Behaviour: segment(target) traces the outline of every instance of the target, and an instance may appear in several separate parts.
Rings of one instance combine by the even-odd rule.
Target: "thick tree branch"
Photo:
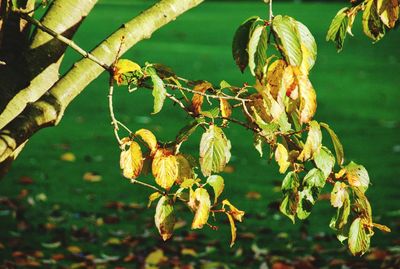
[[[46,95],[42,97],[37,101],[31,104],[16,118],[11,122],[1,131],[0,138],[0,162],[6,160],[19,145],[23,143],[39,130],[45,127],[52,126],[58,123],[61,119],[66,108],[72,100],[96,78],[105,70],[89,59],[84,58],[76,63],[49,91]],[[125,24],[94,49],[91,54],[107,65],[111,65],[117,56],[121,44],[121,40],[124,38],[124,42],[121,49],[121,53],[125,52],[139,41],[150,37],[153,32],[173,20],[178,16],[201,3],[205,0],[163,0]],[[36,109],[38,113],[32,119],[30,110],[37,108],[38,105],[43,104],[49,98],[52,102],[52,108],[42,109]]]

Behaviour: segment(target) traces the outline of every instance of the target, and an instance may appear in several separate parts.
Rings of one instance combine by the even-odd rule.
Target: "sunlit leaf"
[[[178,175],[177,182],[178,184],[182,183],[185,179],[190,179],[194,177],[194,174],[193,169],[190,163],[187,159],[183,154],[178,154],[177,153],[176,158],[178,165]]]
[[[300,186],[299,179],[296,173],[292,171],[285,176],[285,177],[282,183],[281,189],[284,194],[285,194],[291,191],[298,190],[296,189]]]
[[[307,218],[311,213],[312,208],[315,203],[316,200],[310,188],[304,188],[303,190],[299,192],[299,201],[296,213],[297,217],[301,220],[303,220]]]
[[[349,19],[347,15],[349,8],[345,7],[338,11],[338,12],[333,19],[330,26],[326,37],[326,41],[331,41],[335,42],[337,50],[340,51],[342,50],[348,27]]]
[[[231,248],[234,244],[236,240],[236,229],[237,231],[236,227],[233,217],[228,213],[226,213],[227,216],[230,224],[231,232],[231,242],[230,246]]]
[[[324,187],[326,182],[325,179],[323,172],[320,169],[314,168],[307,173],[303,180],[303,184],[306,186],[311,187],[322,188]]]
[[[299,156],[298,159],[304,161],[310,159],[316,151],[320,150],[320,149],[322,141],[322,136],[319,124],[315,121],[311,121],[309,124],[310,129],[309,130],[307,139],[305,144],[303,150]]]
[[[330,128],[328,124],[324,123],[320,123],[320,126],[326,129],[328,132],[331,138],[332,142],[333,143],[336,155],[336,158],[339,165],[342,165],[344,161],[344,152],[343,147],[338,137],[334,131]]]
[[[298,191],[294,192],[291,192],[285,195],[283,201],[281,202],[280,209],[281,212],[292,220],[293,223],[295,223],[295,217],[297,210],[299,202],[299,195]]]
[[[297,77],[299,85],[300,107],[300,122],[303,123],[308,123],[313,117],[316,111],[317,106],[316,97],[316,93],[310,81],[307,76],[303,75],[300,75]]]
[[[377,0],[377,8],[379,16],[382,21],[387,27],[392,28],[394,27],[399,18],[399,4],[400,4],[398,0]]]
[[[278,37],[281,44],[280,48],[283,53],[286,60],[290,65],[296,66],[300,66],[302,62],[302,56],[301,45],[299,37],[299,34],[296,22],[292,17],[278,15],[273,18],[272,24],[272,29],[277,37]]]
[[[273,96],[273,98],[277,99],[278,93],[280,90],[283,79],[283,73],[287,65],[285,61],[281,59],[278,59],[268,66],[267,77],[267,83],[269,87],[271,95]],[[286,84],[292,85],[293,82],[294,84],[294,76],[292,76],[293,79],[288,83],[287,81]]]
[[[382,22],[380,17],[378,13],[377,2],[377,0],[369,0],[371,1],[366,1],[362,19],[363,30],[366,35],[375,41],[379,41],[385,34],[385,24]]]
[[[220,106],[221,116],[227,118],[229,118],[231,116],[232,112],[232,108],[228,101],[226,99],[222,98],[220,98]],[[226,125],[228,121],[227,120],[223,120],[223,124]]]
[[[152,165],[152,172],[155,178],[157,184],[163,188],[168,190],[174,184],[178,177],[179,170],[178,163],[176,157],[170,151],[163,149],[158,149],[155,154],[154,159]]]
[[[236,207],[229,202],[230,201],[226,199],[222,201],[222,205],[224,209],[225,206],[228,206],[229,207],[229,211],[226,212],[231,215],[234,219],[240,222],[242,222],[243,217],[245,214],[245,212],[236,208]]]
[[[385,225],[375,223],[371,224],[374,225],[372,226],[382,231],[387,233],[391,232],[391,229]]]
[[[202,136],[200,143],[200,162],[201,170],[204,176],[209,176],[213,172],[217,173],[223,171],[225,165],[229,162],[231,155],[230,151],[231,147],[231,143],[226,137],[222,129],[212,124]]]
[[[212,84],[206,81],[204,81],[194,86],[193,91],[201,93],[199,94],[195,93],[192,98],[192,110],[195,115],[200,115],[202,111],[202,105],[204,100],[204,96],[201,94],[204,94],[208,89],[212,88]]]
[[[150,75],[153,85],[153,89],[152,94],[154,98],[154,104],[153,113],[151,114],[155,114],[161,111],[162,108],[166,97],[166,93],[167,93],[165,88],[164,83],[160,77],[157,74],[154,68],[150,67],[146,69],[146,72]]]
[[[121,151],[120,158],[120,167],[122,170],[123,174],[126,178],[133,179],[137,178],[140,174],[143,166],[143,158],[141,149],[139,145],[139,144],[134,141],[129,141],[122,145],[125,149]]]
[[[210,197],[206,189],[202,188],[197,188],[194,193],[194,196],[196,208],[196,212],[193,221],[192,225],[192,229],[200,229],[206,224],[208,220],[211,207],[211,204]]]
[[[250,38],[248,44],[247,50],[249,57],[249,61],[248,65],[252,75],[261,78],[264,73],[264,67],[266,63],[267,38],[268,40],[266,28],[263,24],[259,24],[253,26],[250,32]]]
[[[357,163],[351,162],[345,167],[345,171],[346,170],[345,174],[348,181],[351,186],[358,187],[362,188],[364,191],[368,188],[370,181],[368,173],[364,166],[356,164]]]
[[[235,33],[232,45],[232,54],[235,61],[242,73],[244,71],[248,64],[249,60],[249,56],[247,50],[247,46],[249,41],[250,35],[250,31],[253,25],[259,18],[260,17],[251,17],[239,26]]]
[[[122,84],[123,80],[123,76],[122,75],[130,72],[139,71],[141,70],[141,67],[136,63],[126,59],[119,59],[115,65],[114,64],[114,68],[113,77],[115,81],[116,81],[118,85]]]
[[[302,69],[303,74],[308,74],[309,70],[314,66],[317,56],[317,46],[314,37],[306,26],[298,21],[296,21],[297,26],[299,35],[299,38],[301,46],[302,56],[302,60],[300,68],[301,71]]]
[[[263,155],[263,146],[264,142],[262,137],[260,135],[256,134],[254,136],[253,144],[256,150],[259,152],[261,158]]]
[[[148,199],[149,200],[148,205],[148,207],[150,207],[152,203],[152,202],[156,200],[162,196],[160,192],[155,192],[151,194]]]
[[[343,230],[345,226],[348,222],[348,218],[350,214],[351,205],[350,202],[350,198],[348,192],[344,188],[340,188],[336,193],[336,190],[332,191],[331,195],[335,196],[330,200],[332,205],[337,207],[337,213],[332,219],[329,226],[340,233],[344,236],[344,232]],[[335,185],[335,188],[337,188],[337,185]],[[341,186],[339,185],[339,187],[343,187]]]
[[[165,196],[161,197],[157,204],[156,210],[154,218],[155,220],[155,224],[160,234],[164,241],[165,241],[171,237],[173,233],[173,229],[176,221],[174,211],[174,209],[172,205],[172,200],[167,197],[169,196]]]
[[[331,193],[330,201],[332,206],[335,207],[340,208],[342,207],[345,200],[350,198],[347,190],[347,186],[345,183],[337,181],[335,184],[333,189]]]
[[[168,260],[168,259],[165,255],[164,257],[164,253],[162,249],[156,249],[148,255],[145,259],[145,264],[144,269],[158,269],[160,264]]]
[[[207,183],[213,188],[214,192],[214,204],[218,203],[217,202],[218,197],[220,196],[223,191],[224,187],[224,180],[221,176],[217,175],[212,175],[207,178]]]
[[[281,174],[285,173],[287,169],[290,165],[290,162],[288,162],[289,156],[288,152],[286,148],[286,147],[279,143],[278,143],[276,148],[275,155],[275,159],[279,166],[279,171]]]
[[[364,254],[369,248],[370,244],[370,237],[372,237],[368,234],[366,229],[361,218],[357,218],[352,222],[349,233],[348,244],[350,252],[354,255],[360,256]]]
[[[322,146],[320,150],[314,153],[314,154],[313,158],[317,167],[318,168],[324,173],[325,179],[330,175],[335,164],[335,159],[331,152],[330,153],[329,149],[324,146]]]
[[[152,153],[154,153],[157,148],[157,140],[154,134],[150,131],[146,129],[141,129],[137,131],[136,131],[135,135],[140,137],[147,145]]]

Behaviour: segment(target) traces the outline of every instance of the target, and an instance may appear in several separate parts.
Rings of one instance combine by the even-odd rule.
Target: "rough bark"
[[[89,83],[99,76],[104,70],[101,66],[88,59],[84,58],[79,61],[60,79],[52,86],[48,92],[35,102],[29,103],[22,113],[7,125],[0,133],[0,163],[8,159],[21,144],[25,143],[35,132],[45,127],[56,125],[61,119],[65,110],[71,101],[85,89]],[[121,44],[121,40],[124,39],[123,45],[120,51],[121,55],[141,40],[149,38],[153,32],[173,20],[181,14],[203,2],[205,0],[163,0],[130,21],[124,24],[110,36],[96,47],[91,53],[107,65],[111,65],[116,58]]]
[[[27,104],[38,100],[59,78],[59,67],[67,46],[53,37],[40,30],[36,30],[33,34],[30,44],[26,45],[20,59],[14,61],[9,65],[5,66],[3,70],[0,69],[0,79],[2,82],[0,89],[2,93],[2,97],[0,103],[0,129],[16,117],[25,108]],[[69,38],[73,36],[80,24],[94,6],[97,0],[88,0],[84,1],[76,0],[55,0],[41,20],[44,25]]]

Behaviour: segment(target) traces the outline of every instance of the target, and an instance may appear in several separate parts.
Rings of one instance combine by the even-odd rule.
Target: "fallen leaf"
[[[102,180],[102,176],[95,172],[86,172],[85,174],[84,172],[83,178],[85,181],[92,182],[98,182]]]
[[[19,183],[23,185],[29,185],[34,183],[33,179],[31,177],[25,176],[21,176],[19,180]]]
[[[164,254],[163,250],[159,249],[157,249],[149,254],[146,258],[145,261],[145,269],[156,269],[160,263],[167,261],[167,257],[164,256]]]
[[[234,173],[235,171],[235,167],[232,165],[226,165],[223,171],[224,172],[230,174]]]
[[[247,199],[254,200],[258,200],[262,198],[261,194],[259,192],[253,191],[249,191],[248,193],[247,191],[246,197]]]
[[[80,248],[76,246],[68,246],[67,249],[70,253],[74,254],[78,254],[82,252]]]
[[[190,248],[184,248],[181,250],[181,254],[183,255],[187,255],[195,257],[197,257],[198,254],[197,253],[194,249]]]
[[[60,253],[55,253],[57,254],[53,254],[51,257],[53,260],[58,261],[65,259],[65,258],[64,254]]]
[[[71,152],[65,152],[67,153],[63,153],[60,157],[61,160],[63,161],[70,162],[74,162],[76,160],[76,156]]]

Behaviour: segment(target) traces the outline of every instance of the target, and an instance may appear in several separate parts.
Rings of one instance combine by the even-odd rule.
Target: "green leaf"
[[[281,44],[280,48],[283,53],[286,60],[290,65],[296,66],[300,66],[302,62],[302,56],[301,45],[299,37],[299,34],[296,21],[292,18],[288,16],[277,15],[272,22],[272,29],[275,35],[278,37]]]
[[[203,134],[200,143],[200,164],[202,172],[204,176],[210,176],[212,171],[216,173],[223,171],[225,165],[229,162],[231,155],[230,151],[231,147],[231,143],[226,137],[222,129],[212,124],[207,131]]]
[[[247,51],[248,51],[249,61],[248,65],[252,75],[258,78],[262,78],[264,73],[264,67],[266,63],[266,59],[267,57],[266,53],[267,49],[267,40],[268,38],[266,28],[264,25],[254,25],[251,30],[250,35]]]
[[[349,195],[347,191],[348,190],[346,190],[342,188],[343,192],[338,191],[335,198],[333,198],[335,205],[339,206],[336,214],[332,219],[329,226],[334,230],[335,230],[342,233],[343,235],[343,230],[345,226],[348,222],[348,218],[350,214],[350,211],[351,207]],[[335,191],[332,191],[333,195],[335,195]],[[331,204],[332,202],[332,197],[331,199]],[[341,199],[340,201],[338,200]]]
[[[255,134],[254,133],[254,137],[253,144],[256,150],[259,152],[261,158],[263,155],[263,146],[264,142],[263,137],[259,136],[261,135]]]
[[[371,206],[367,198],[363,192],[363,191],[358,188],[353,188],[355,200],[354,204],[355,210],[358,215],[358,216],[362,217],[363,221],[364,221],[371,226],[372,224],[372,211]]]
[[[322,188],[324,187],[326,182],[325,179],[323,172],[320,169],[314,168],[308,172],[304,178],[303,183],[306,186],[311,187]]]
[[[146,69],[146,72],[150,75],[153,85],[153,89],[152,94],[154,98],[154,109],[152,114],[155,114],[161,111],[162,108],[166,97],[166,90],[164,86],[164,82],[162,80],[157,74],[154,68],[150,67]]]
[[[318,168],[323,172],[325,179],[327,179],[331,172],[335,164],[335,159],[331,152],[330,153],[329,149],[324,146],[323,145],[319,151],[314,153],[314,157],[313,158],[317,167]]]
[[[294,224],[295,222],[295,217],[297,210],[299,202],[299,194],[296,190],[296,192],[291,192],[285,195],[283,200],[280,206],[280,209],[281,213],[282,213],[291,219]]]
[[[369,185],[370,181],[368,173],[364,166],[356,164],[357,163],[351,162],[345,167],[345,171],[346,177],[350,185],[354,187],[358,187],[364,192],[365,192]]]
[[[298,30],[302,54],[302,62],[300,68],[303,72],[305,74],[307,74],[311,69],[314,65],[317,57],[317,46],[315,40],[313,36],[307,27],[303,24],[297,21],[296,22]]]
[[[333,191],[332,189],[330,200],[332,206],[334,207],[341,208],[343,205],[346,199],[349,199],[349,195],[347,191],[347,186],[345,183],[337,181],[334,186]]]
[[[344,161],[344,152],[343,147],[338,137],[334,131],[330,128],[328,124],[324,123],[320,123],[320,126],[326,129],[330,136],[335,149],[336,157],[337,161],[339,165],[343,165]]]
[[[149,200],[148,204],[148,208],[150,208],[152,203],[153,202],[162,196],[160,192],[155,192],[151,194],[148,199]]]
[[[304,161],[309,159],[313,157],[314,153],[319,151],[321,146],[322,140],[322,135],[319,124],[315,121],[311,121],[309,124],[309,130],[306,142],[302,151],[298,158],[299,160]]]
[[[352,223],[350,228],[348,242],[349,249],[352,254],[356,256],[360,256],[364,254],[369,248],[370,244],[370,239],[371,235],[367,233],[367,231],[361,218],[356,218]]]
[[[378,13],[377,4],[376,0],[371,0],[366,2],[365,8],[363,14],[362,20],[363,30],[366,35],[375,41],[379,41],[385,34],[385,26],[383,22],[382,22]]]
[[[309,188],[304,188],[303,190],[299,192],[299,202],[296,213],[298,218],[302,220],[306,219],[310,214],[313,206],[315,204],[316,198],[314,198],[314,196],[313,191]]]
[[[232,54],[235,61],[242,73],[243,73],[249,62],[249,56],[247,50],[247,46],[249,41],[250,35],[250,31],[256,21],[259,20],[259,17],[251,17],[239,26],[235,33],[232,45]]]
[[[176,142],[181,143],[187,140],[190,136],[192,134],[196,131],[197,128],[200,124],[205,122],[204,118],[196,118],[196,119],[192,121],[182,128],[179,132],[176,138]]]
[[[167,197],[168,196],[163,196],[158,202],[156,209],[156,212],[154,217],[155,223],[156,226],[163,240],[165,241],[171,237],[172,235],[174,226],[176,221],[172,204],[172,200]]]
[[[282,183],[281,189],[284,194],[288,193],[288,192],[297,190],[297,189],[299,186],[300,185],[298,176],[295,172],[291,171],[285,177]]]
[[[202,188],[197,188],[194,193],[194,198],[196,207],[195,211],[196,211],[194,219],[192,225],[192,229],[200,229],[207,223],[211,206],[210,197],[206,189]]]
[[[212,175],[207,178],[207,183],[213,188],[215,196],[214,197],[214,204],[218,203],[217,202],[218,197],[220,196],[223,191],[224,187],[224,180],[221,176],[217,175]]]
[[[342,50],[348,27],[349,19],[347,15],[347,11],[350,9],[346,7],[338,11],[336,15],[333,19],[330,26],[326,37],[326,41],[331,41],[335,42],[338,52]]]

